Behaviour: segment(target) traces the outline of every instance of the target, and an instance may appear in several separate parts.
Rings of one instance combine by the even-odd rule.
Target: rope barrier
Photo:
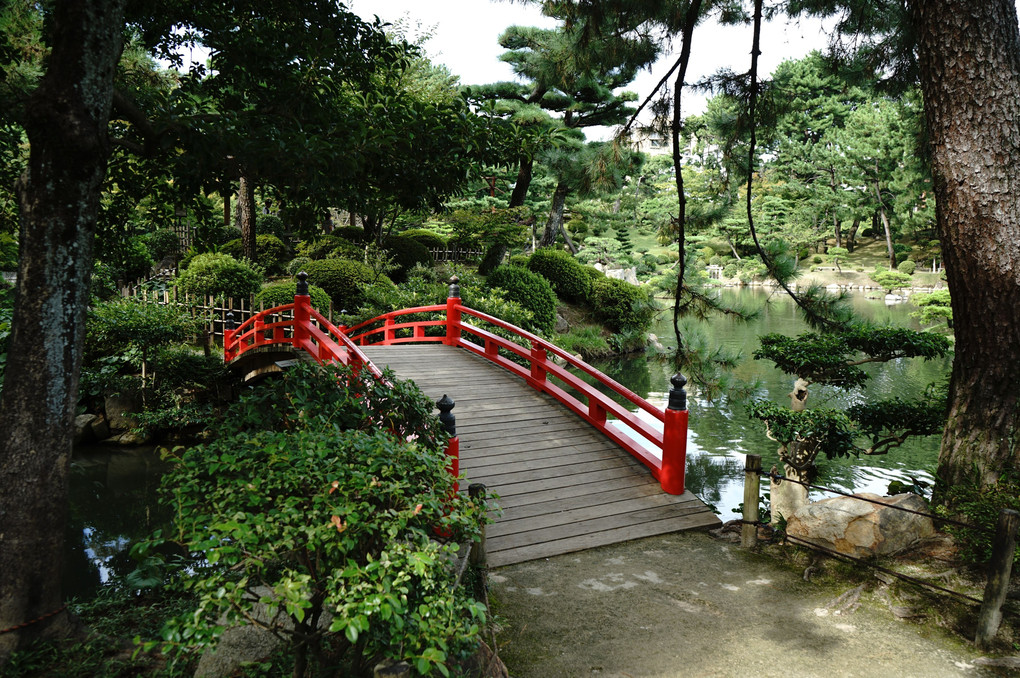
[[[54,616],[65,610],[68,606],[66,603],[65,604],[53,611],[43,615],[35,619],[25,622],[21,624],[4,629],[0,629],[0,635],[6,634],[12,632],[25,628]]]
[[[772,471],[756,470],[757,475],[768,477],[771,481],[788,482],[812,489],[829,492],[842,496],[852,498],[897,510],[929,518],[947,524],[988,534],[995,535],[995,530],[962,522],[930,513],[897,506],[881,501],[848,493],[832,488],[814,485],[809,483],[788,477]]]

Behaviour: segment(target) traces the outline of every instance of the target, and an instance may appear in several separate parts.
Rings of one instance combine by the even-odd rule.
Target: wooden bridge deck
[[[481,482],[497,494],[502,513],[487,530],[487,546],[490,566],[496,567],[674,531],[717,527],[721,521],[690,491],[678,496],[665,494],[645,466],[551,397],[534,390],[522,380],[466,350],[439,344],[362,347],[378,367],[390,366],[399,378],[413,380],[434,401],[447,393],[455,402],[461,469],[470,482]]]

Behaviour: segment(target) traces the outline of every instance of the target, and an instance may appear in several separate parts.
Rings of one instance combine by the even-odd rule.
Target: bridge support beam
[[[663,491],[669,494],[679,495],[685,492],[686,453],[688,426],[688,415],[685,386],[687,380],[679,373],[671,378],[672,389],[670,389],[668,405],[665,411],[662,464],[659,479]]]

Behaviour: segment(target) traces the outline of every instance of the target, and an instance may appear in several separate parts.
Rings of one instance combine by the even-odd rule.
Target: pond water
[[[167,517],[157,502],[157,492],[165,464],[152,446],[131,449],[96,444],[76,450],[72,462],[70,480],[70,523],[65,556],[65,595],[87,598],[114,575],[123,576],[136,568],[128,553],[134,542],[167,523]]]
[[[736,517],[732,512],[742,503],[744,458],[747,453],[760,454],[765,470],[778,463],[777,444],[766,437],[762,423],[747,416],[743,404],[722,396],[710,401],[688,384],[689,422],[687,488],[714,507],[725,521]],[[743,381],[758,383],[757,395],[786,405],[795,378],[780,371],[769,361],[754,360],[750,355],[759,347],[758,336],[774,332],[793,336],[810,330],[787,295],[764,288],[722,288],[724,300],[765,309],[757,320],[745,323],[724,316],[693,325],[708,338],[708,344],[742,352],[743,358],[732,374]],[[886,494],[890,480],[909,482],[912,477],[930,483],[937,460],[939,436],[912,439],[887,455],[827,460],[821,454],[817,463],[821,473],[816,483],[846,491],[864,491]],[[907,359],[864,365],[871,378],[863,389],[848,391],[812,385],[808,407],[827,405],[840,408],[867,399],[912,398],[922,393],[929,384],[946,378],[951,368],[951,357],[930,361]],[[596,367],[659,407],[665,408],[673,370],[667,363],[643,357],[595,362]],[[883,300],[854,295],[851,300],[857,315],[877,323],[921,329],[908,314],[917,309],[908,303],[888,305]],[[670,309],[663,313],[652,330],[666,346],[676,346]],[[812,491],[812,501],[824,497],[824,493]],[[767,492],[767,480],[763,480],[763,492]]]

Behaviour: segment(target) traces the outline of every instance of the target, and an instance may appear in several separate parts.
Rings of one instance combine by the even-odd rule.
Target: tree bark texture
[[[241,176],[239,182],[238,199],[237,209],[242,242],[242,248],[245,257],[251,261],[256,261],[256,210],[254,194],[255,184],[248,176]]]
[[[89,282],[91,274],[96,217],[109,148],[107,127],[111,109],[113,74],[120,52],[125,0],[85,0],[55,3],[52,17],[53,47],[45,77],[30,99],[25,127],[31,146],[29,166],[18,182],[20,243],[19,269],[8,363],[0,405],[4,430],[0,440],[0,630],[28,623],[23,629],[0,635],[0,665],[15,650],[36,638],[63,635],[69,630],[67,613],[50,614],[62,608],[61,567],[68,514],[68,479]]]
[[[1020,72],[1020,32],[1013,0],[911,0],[910,7],[918,38],[922,89],[930,138],[939,235],[952,298],[956,343],[947,425],[943,435],[938,475],[947,484],[960,483],[976,470],[982,484],[992,484],[1003,470],[1020,470],[1020,290]]]
[[[521,156],[519,163],[519,168],[516,182],[509,201],[508,208],[523,206],[532,180],[534,160],[529,156]]]
[[[565,201],[570,189],[566,183],[560,182],[555,189],[551,204],[549,216],[539,243],[539,247],[550,247],[555,244],[558,233],[563,230],[563,224],[565,205]]]

